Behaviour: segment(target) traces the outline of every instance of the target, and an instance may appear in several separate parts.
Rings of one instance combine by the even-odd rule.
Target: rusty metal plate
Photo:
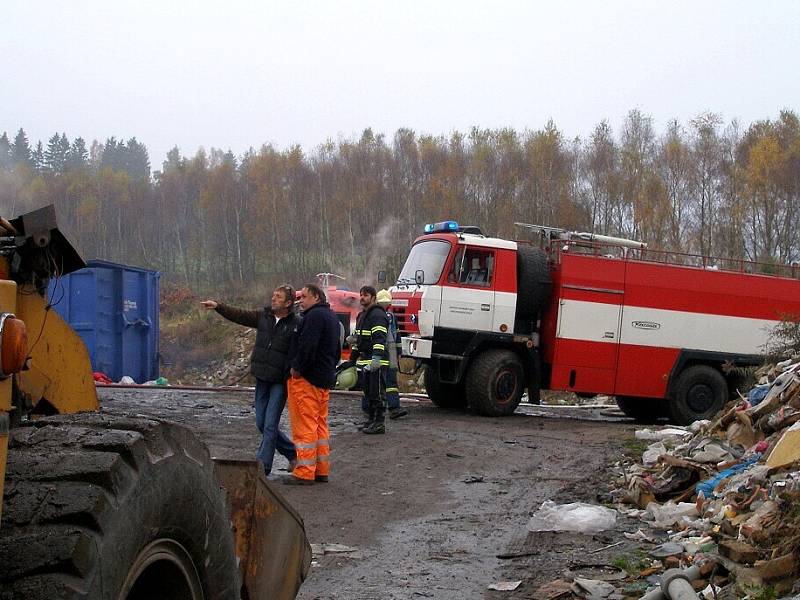
[[[258,462],[252,461],[215,459],[215,468],[218,480],[226,491],[227,501],[236,540],[236,550],[244,586],[242,598],[252,599],[257,598],[294,599],[308,573],[312,557],[311,548],[306,537],[302,518],[281,495],[270,487]]]

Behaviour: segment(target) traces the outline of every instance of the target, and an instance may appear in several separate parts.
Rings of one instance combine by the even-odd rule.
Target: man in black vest
[[[256,378],[255,399],[256,424],[263,437],[256,457],[262,462],[266,475],[271,473],[275,449],[289,461],[289,471],[293,470],[297,459],[297,452],[292,440],[280,430],[279,425],[281,415],[286,404],[287,392],[286,382],[289,375],[289,353],[292,339],[298,328],[301,318],[292,311],[295,294],[292,286],[284,285],[273,290],[270,308],[250,310],[235,307],[213,300],[206,300],[201,303],[207,309],[213,309],[226,319],[239,324],[257,329],[256,341],[252,352],[250,372]]]

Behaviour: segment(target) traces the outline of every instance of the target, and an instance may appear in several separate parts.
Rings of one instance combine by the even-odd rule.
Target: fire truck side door
[[[442,289],[441,311],[438,326],[459,329],[489,331],[493,329],[495,302],[494,282],[495,256],[495,249],[464,245],[459,248],[450,267]]]

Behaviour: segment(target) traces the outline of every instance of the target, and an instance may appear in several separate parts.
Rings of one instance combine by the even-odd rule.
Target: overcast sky
[[[398,127],[409,127],[420,133],[444,134],[473,127],[539,129],[551,118],[567,136],[586,136],[604,118],[617,130],[627,111],[635,107],[652,116],[659,133],[671,117],[685,122],[707,109],[745,123],[777,116],[782,107],[800,111],[800,2],[796,1],[532,1],[285,1],[81,0],[62,1],[3,0],[0,23],[0,132],[24,128],[31,139],[45,141],[56,131],[87,140],[136,137],[148,147],[154,169],[159,169],[167,150],[175,145],[190,156],[201,146],[234,150],[238,154],[269,141],[282,149],[297,142],[310,151],[324,140],[356,137],[367,126],[390,137]]]

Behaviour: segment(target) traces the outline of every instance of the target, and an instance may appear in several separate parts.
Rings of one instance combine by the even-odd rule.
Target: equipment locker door
[[[624,295],[624,263],[597,257],[567,256],[562,259],[562,276],[561,280],[552,384],[554,388],[591,393],[614,393]]]

